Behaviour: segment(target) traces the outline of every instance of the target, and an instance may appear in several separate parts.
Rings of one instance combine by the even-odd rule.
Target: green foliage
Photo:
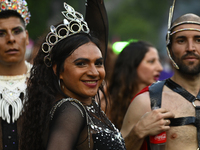
[[[167,24],[167,19],[168,19],[166,15],[167,10],[170,6],[168,1],[158,0],[123,0],[113,11],[108,13],[109,20],[110,40],[112,41],[113,36],[116,37],[114,36],[120,37],[120,40],[127,40],[132,38],[142,40],[146,40],[151,42],[155,44],[157,44],[157,40],[159,37],[158,33],[160,29],[163,24],[163,19]]]
[[[32,38],[34,40],[38,38],[41,34],[43,34],[47,27],[47,21],[49,16],[50,8],[50,1],[48,0],[27,0],[28,5],[30,13],[31,13],[31,17],[30,22],[27,27],[27,30],[28,28],[30,38]]]
[[[142,40],[147,40],[155,44],[157,40],[158,36],[159,29],[163,24],[163,19],[167,24],[167,19],[165,15],[169,6],[169,2],[161,0],[122,0],[118,0],[120,5],[115,4],[115,0],[105,0],[105,4],[111,1],[114,3],[114,8],[110,12],[108,8],[109,30],[109,38],[112,42],[113,37],[117,36],[122,40],[126,40],[134,38]],[[56,10],[57,9],[54,5],[55,0],[27,0],[28,5],[31,13],[31,18],[30,23],[27,27],[30,37],[35,40],[49,30],[49,20],[52,19],[51,17],[57,13],[59,17],[55,18],[59,20],[62,15],[60,14],[61,10]],[[85,8],[85,0],[80,0],[82,1],[76,0],[59,0],[58,4],[60,5],[60,9],[62,8],[64,2],[66,2],[72,6],[78,11],[84,14]],[[58,21],[53,18],[57,23]]]
[[[31,39],[36,40],[42,35],[45,33],[47,33],[49,30],[49,26],[52,24],[56,24],[61,21],[62,17],[61,11],[64,10],[63,6],[63,2],[66,2],[72,6],[77,10],[82,13],[84,12],[84,10],[85,4],[84,6],[85,1],[83,0],[79,1],[79,0],[39,0],[26,0],[28,4],[29,10],[31,14],[31,17],[30,22],[27,27],[28,32],[29,30],[29,35]],[[49,22],[52,18],[54,15],[53,22]],[[56,5],[55,7],[55,2],[57,2]],[[55,16],[56,14],[56,18]]]
[[[120,40],[137,39],[142,40],[146,40],[152,42],[156,47],[162,38],[164,42],[164,37],[160,38],[160,33],[162,27],[167,25],[169,8],[172,3],[172,0],[104,0],[106,6],[108,15],[109,23],[109,41],[112,42],[115,36]],[[27,0],[28,5],[31,13],[31,18],[30,23],[27,27],[30,36],[34,41],[40,36],[49,31],[49,26],[52,24],[56,24],[53,21],[57,22],[63,19],[61,13],[60,13],[63,9],[63,2],[66,2],[72,6],[78,11],[83,14],[85,13],[85,0]],[[177,2],[176,12],[178,10],[178,6],[185,4],[187,7],[181,8],[184,12],[188,12],[184,9],[190,7],[191,5],[190,10],[195,8],[199,11],[198,6],[199,0],[193,0],[197,2],[192,4],[192,1],[182,0]],[[107,3],[110,3],[112,8],[107,7]]]

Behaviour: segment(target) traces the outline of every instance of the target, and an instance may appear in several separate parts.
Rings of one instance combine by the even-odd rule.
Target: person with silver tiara
[[[150,86],[143,89],[140,94],[134,98],[126,114],[121,131],[126,143],[127,149],[133,145],[135,146],[135,150],[140,149],[147,149],[142,142],[147,141],[149,143],[148,136],[156,135],[166,130],[166,141],[164,149],[167,150],[175,150],[179,149],[184,150],[199,150],[200,146],[200,16],[190,13],[184,14],[172,22],[175,3],[175,0],[171,8],[170,7],[168,30],[166,41],[168,55],[174,66],[174,74],[171,78],[155,83]],[[158,109],[152,110],[155,108],[160,108]]]
[[[28,92],[24,110],[25,111],[21,142],[21,150],[53,150],[57,149],[62,150],[70,150],[74,149],[81,150],[109,150],[107,149],[125,150],[125,143],[120,133],[110,121],[101,109],[101,104],[99,94],[99,90],[103,91],[103,87],[102,82],[105,76],[104,61],[107,47],[108,25],[107,16],[103,0],[88,0],[86,3],[86,19],[84,20],[83,15],[74,10],[75,9],[66,3],[63,4],[65,9],[62,13],[64,17],[62,22],[54,26],[50,26],[50,31],[47,35],[37,55],[34,60],[33,66],[28,84],[27,92]]]
[[[25,0],[0,0],[0,150],[18,150],[19,144],[19,139],[21,130],[22,114],[23,105],[25,100],[26,90],[27,85],[26,83],[29,76],[30,70],[32,65],[25,61],[25,57],[26,47],[29,43],[29,36],[26,27],[29,22],[30,18],[30,14],[27,4]]]

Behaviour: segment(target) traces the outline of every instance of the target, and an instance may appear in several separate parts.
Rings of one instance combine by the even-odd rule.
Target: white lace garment
[[[12,121],[13,123],[20,117],[21,113],[23,107],[24,99],[20,99],[20,94],[23,93],[25,98],[25,95],[27,85],[26,82],[30,75],[30,71],[32,66],[30,63],[26,62],[27,70],[26,74],[14,76],[0,76],[0,95],[1,93],[0,102],[0,117],[2,117],[2,119],[7,121],[7,123],[10,123],[10,119],[11,117],[9,111],[9,106],[13,107],[12,108]]]

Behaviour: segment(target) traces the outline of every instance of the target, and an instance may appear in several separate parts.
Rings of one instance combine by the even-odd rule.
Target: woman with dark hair
[[[28,82],[28,98],[24,110],[25,112],[23,125],[21,150],[53,150],[57,149],[62,150],[79,150],[97,149],[101,150],[114,149],[124,150],[125,146],[124,141],[120,133],[101,110],[100,101],[98,91],[102,90],[103,94],[102,82],[105,76],[104,59],[102,53],[106,53],[105,49],[107,46],[106,31],[107,27],[105,15],[102,19],[102,14],[106,15],[104,8],[103,0],[88,0],[87,5],[87,11],[90,16],[85,15],[91,21],[85,22],[82,15],[74,10],[72,7],[64,3],[65,11],[62,12],[65,17],[62,23],[50,27],[51,31],[46,37],[45,41],[42,45],[36,57],[35,57],[30,79]],[[97,23],[99,26],[96,31],[93,25]],[[91,23],[92,16],[96,16]]]
[[[110,98],[109,103],[110,101],[111,107],[109,113],[110,118],[111,120],[115,125],[118,129],[121,129],[122,124],[125,114],[130,103],[132,98],[141,90],[145,87],[158,80],[160,73],[163,69],[160,63],[158,54],[157,50],[154,46],[147,42],[143,41],[139,41],[137,42],[132,42],[127,45],[118,56],[117,60],[116,61],[111,79],[109,83],[108,92],[110,94]]]

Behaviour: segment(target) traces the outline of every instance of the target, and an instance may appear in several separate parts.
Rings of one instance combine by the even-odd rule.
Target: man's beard
[[[194,53],[192,52],[188,52],[188,53],[181,57],[181,59],[176,57],[176,55],[175,57],[173,53],[172,52],[172,57],[173,59],[179,67],[178,71],[182,73],[182,74],[191,75],[198,75],[200,72],[200,60],[198,64],[194,65],[194,62],[189,62],[187,66],[183,61],[184,58],[190,56],[192,56],[198,59],[199,61],[200,59],[200,57]]]

